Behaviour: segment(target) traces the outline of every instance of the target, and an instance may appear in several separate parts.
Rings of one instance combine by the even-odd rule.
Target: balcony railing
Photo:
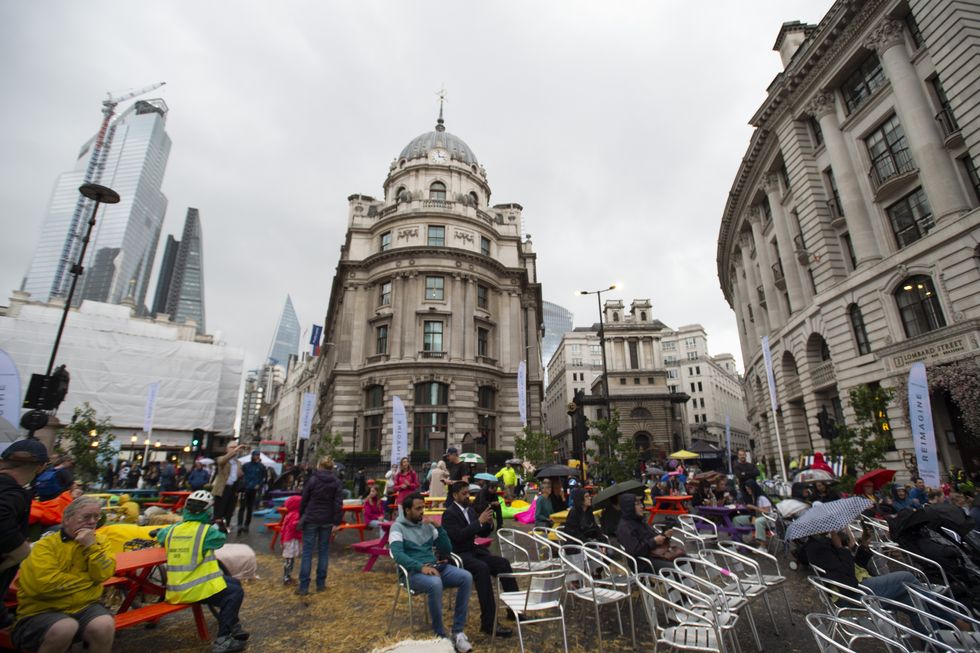
[[[482,355],[477,355],[476,358],[477,362],[489,365],[496,366],[497,364],[497,359],[488,356]]]
[[[915,170],[915,164],[908,150],[900,150],[896,153],[888,152],[874,162],[869,170],[869,174],[873,187],[876,191],[887,181],[891,179]]]
[[[455,203],[451,201],[434,199],[429,199],[427,200],[423,200],[422,204],[423,208],[439,208],[452,210],[455,206]]]
[[[831,219],[832,226],[836,228],[842,227],[845,223],[843,211],[838,199],[834,198],[826,202]]]
[[[947,108],[936,114],[935,118],[939,124],[943,135],[944,140],[948,139],[961,131],[961,129],[956,120],[951,110]]]
[[[807,265],[810,261],[810,254],[803,239],[802,234],[794,236],[793,240],[794,244],[794,249],[797,259],[801,265]]]
[[[389,356],[387,353],[382,353],[380,354],[371,355],[367,357],[367,362],[370,364],[384,362],[388,360]]]
[[[766,307],[766,298],[763,284],[756,287],[758,300],[761,306]]]
[[[814,367],[811,373],[812,382],[815,389],[822,388],[834,384],[836,379],[832,360],[826,360]]]
[[[438,351],[424,350],[419,352],[419,357],[425,359],[440,359],[445,358],[447,352],[443,351]]]
[[[774,279],[774,283],[781,289],[785,289],[785,276],[781,262],[780,260],[775,263],[773,263],[771,267]]]

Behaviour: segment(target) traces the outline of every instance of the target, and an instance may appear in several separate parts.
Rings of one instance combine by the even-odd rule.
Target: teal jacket
[[[226,543],[227,535],[223,533],[216,526],[211,525],[205,535],[204,544],[204,550],[215,550],[220,548]],[[185,509],[182,513],[183,522],[192,521],[207,523],[211,521],[211,510],[200,513],[191,513]],[[168,526],[158,531],[156,537],[159,544],[164,545],[166,541],[166,536],[172,526]]]
[[[540,495],[536,498],[535,517],[535,525],[549,527],[551,526],[551,521],[550,517],[553,512],[550,496]]]
[[[403,516],[399,516],[395,523],[391,526],[389,538],[389,547],[396,562],[406,568],[409,573],[421,571],[424,564],[433,564],[437,562],[436,558],[433,552],[433,545],[440,553],[449,554],[452,550],[452,544],[445,529],[428,524],[414,523]]]

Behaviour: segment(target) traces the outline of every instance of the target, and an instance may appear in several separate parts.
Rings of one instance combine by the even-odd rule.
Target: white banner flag
[[[392,417],[393,433],[392,440],[391,457],[390,459],[391,465],[398,465],[401,459],[409,455],[406,411],[403,403],[399,396],[392,397],[392,406],[393,410]]]
[[[926,368],[924,362],[915,362],[910,369],[908,382],[910,427],[912,431],[918,471],[926,486],[939,489],[941,483],[935,435],[930,402]]]
[[[527,375],[526,362],[522,360],[519,364],[517,377],[518,389],[518,395],[520,415],[522,426],[527,426],[527,390],[526,386],[527,380]]]
[[[148,388],[147,401],[146,401],[143,431],[147,433],[152,432],[153,421],[156,401],[160,386],[160,382],[158,381],[150,384]]]
[[[732,475],[732,463],[731,440],[731,432],[730,415],[726,414],[725,421],[726,447],[726,454],[728,473]]]
[[[315,411],[316,399],[316,394],[312,392],[305,392],[302,398],[298,436],[299,439],[309,439],[311,432],[312,423]]]
[[[6,352],[0,349],[0,434],[5,434],[12,438],[18,436],[18,429],[21,401],[22,401],[20,379],[15,363]]]
[[[772,411],[773,409],[774,416],[778,409],[776,390],[771,353],[768,336],[762,337],[762,344],[764,359]]]

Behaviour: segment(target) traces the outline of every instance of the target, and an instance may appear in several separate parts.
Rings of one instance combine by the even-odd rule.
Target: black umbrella
[[[637,480],[628,480],[623,482],[615,484],[602,490],[593,498],[593,507],[599,507],[620,495],[626,493],[632,493],[642,497],[645,495],[645,486]]]
[[[536,476],[538,478],[581,476],[579,470],[565,465],[557,464],[552,464],[544,467],[537,471]]]

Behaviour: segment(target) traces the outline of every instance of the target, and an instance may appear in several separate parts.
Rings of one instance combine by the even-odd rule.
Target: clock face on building
[[[430,152],[430,156],[431,160],[438,163],[443,163],[449,160],[448,153],[445,151],[440,149],[436,149]]]

